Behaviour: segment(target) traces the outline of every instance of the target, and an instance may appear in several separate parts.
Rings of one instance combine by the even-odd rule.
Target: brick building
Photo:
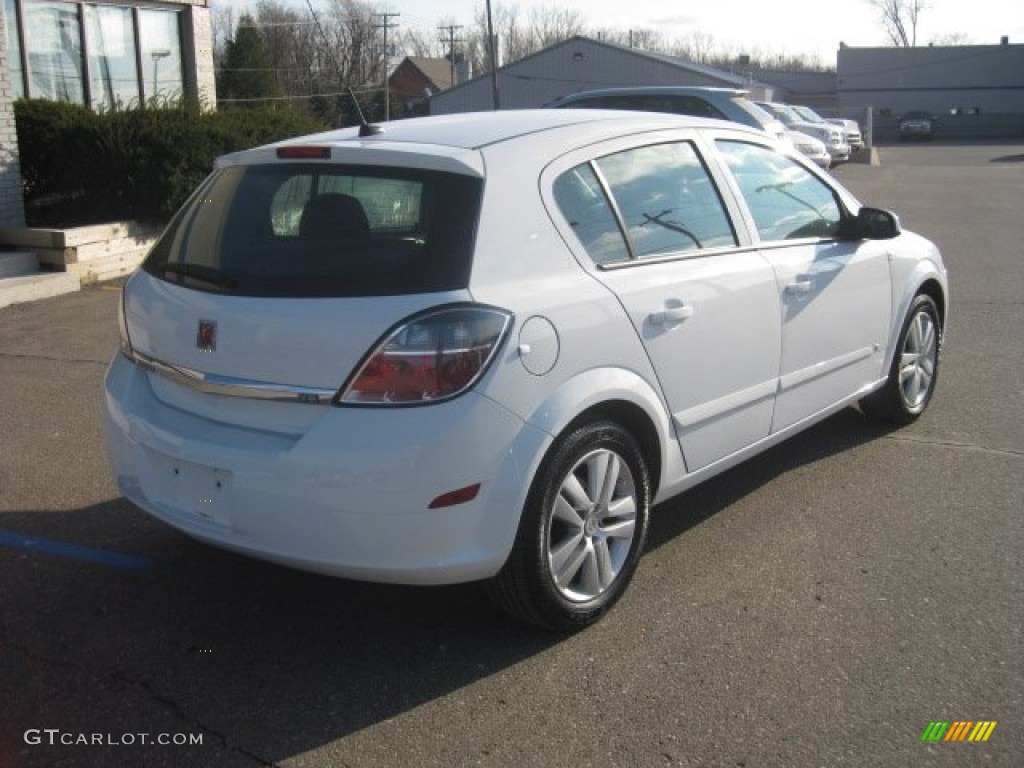
[[[82,104],[97,109],[136,105],[155,99],[197,98],[209,109],[216,105],[209,0],[170,0],[163,2],[120,0],[112,3],[66,2],[59,0],[0,0],[0,222],[0,226],[13,227],[25,225],[13,106],[17,98],[43,98]]]

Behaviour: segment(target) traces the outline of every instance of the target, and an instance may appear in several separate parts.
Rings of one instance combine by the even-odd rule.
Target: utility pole
[[[392,12],[377,13],[373,15],[383,17],[383,22],[380,24],[375,24],[374,29],[383,29],[384,75],[385,107],[385,122],[390,121],[390,91],[389,84],[390,66],[389,62],[390,58],[390,54],[388,46],[388,30],[392,28],[397,28],[398,25],[390,23],[389,19],[395,17],[400,17],[401,14]]]
[[[496,112],[500,109],[500,105],[498,85],[497,69],[496,41],[494,36],[491,6],[491,0],[486,0],[486,7],[488,46],[491,69],[491,78],[492,88],[493,108]]]
[[[462,25],[443,25],[438,27],[439,32],[448,32],[447,40],[449,47],[450,69],[450,86],[456,85],[456,65],[455,42],[463,42],[461,38],[456,40],[455,34],[456,30],[463,29]],[[446,42],[446,38],[442,37],[439,42]]]

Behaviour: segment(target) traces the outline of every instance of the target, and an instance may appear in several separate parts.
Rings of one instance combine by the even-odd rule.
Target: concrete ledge
[[[864,164],[872,166],[880,166],[880,157],[876,147],[866,147],[853,154],[852,153],[850,163]]]
[[[0,245],[19,250],[34,251],[40,264],[52,269],[76,273],[83,284],[121,277],[129,273],[140,263],[161,232],[162,227],[133,221],[126,221],[64,229],[0,228]]]
[[[37,256],[34,252],[17,251],[13,252],[0,252],[0,279],[35,274],[39,272],[39,261]]]
[[[75,275],[70,273],[45,273],[39,274],[11,277],[0,280],[0,308],[15,304],[49,298],[73,292],[79,291],[81,287],[80,279]]]

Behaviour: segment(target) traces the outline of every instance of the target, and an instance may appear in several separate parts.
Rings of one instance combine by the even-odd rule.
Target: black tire
[[[924,412],[931,400],[937,381],[942,340],[942,327],[937,307],[931,297],[920,293],[913,301],[904,320],[887,380],[883,387],[860,401],[861,410],[871,419],[890,424],[905,425],[913,422]]]
[[[635,571],[646,540],[651,495],[649,473],[641,451],[632,435],[614,422],[598,421],[582,425],[560,438],[546,456],[528,494],[513,550],[501,571],[487,583],[487,591],[496,606],[516,618],[554,631],[580,630],[601,618],[622,595]]]

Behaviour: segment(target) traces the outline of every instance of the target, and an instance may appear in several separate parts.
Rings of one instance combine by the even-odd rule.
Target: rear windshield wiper
[[[176,262],[165,264],[161,270],[164,276],[171,275],[178,275],[182,277],[199,281],[224,289],[233,289],[237,287],[237,282],[222,271],[216,268],[197,264]]]

